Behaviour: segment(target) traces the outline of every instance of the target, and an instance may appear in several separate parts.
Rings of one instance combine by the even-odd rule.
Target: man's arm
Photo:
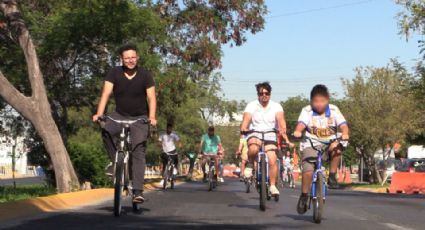
[[[157,105],[155,88],[154,86],[149,88],[146,91],[148,99],[149,113],[149,118],[151,122],[151,125],[156,126],[157,122],[156,117],[156,111]]]
[[[297,123],[299,124],[297,124],[293,135],[295,136],[293,137],[300,138],[302,137],[302,133],[306,127],[303,123],[299,122]]]
[[[109,82],[110,81],[105,81],[104,84],[101,97],[98,105],[97,112],[94,116],[93,114],[93,121],[96,122],[99,118],[100,117],[104,115],[106,106],[108,102],[109,98],[113,91],[113,83]]]
[[[248,131],[248,127],[250,122],[252,118],[252,115],[250,113],[246,112],[244,112],[243,116],[243,120],[241,124],[241,128],[240,126],[241,131]]]
[[[276,115],[276,119],[278,122],[279,133],[285,140],[285,142],[289,143],[289,139],[286,133],[286,120],[285,122],[284,112],[277,112]]]

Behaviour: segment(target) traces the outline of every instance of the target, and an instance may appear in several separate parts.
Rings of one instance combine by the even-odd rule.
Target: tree
[[[385,149],[388,144],[392,145],[396,142],[406,140],[406,136],[422,131],[419,125],[421,118],[421,114],[416,105],[413,96],[409,91],[408,83],[411,78],[405,69],[397,62],[393,61],[392,65],[380,68],[369,67],[365,68],[360,67],[356,69],[356,77],[351,80],[343,80],[345,91],[345,103],[342,104],[342,110],[347,111],[345,115],[351,129],[350,142],[362,156],[371,172],[373,177],[371,180],[375,182],[381,182],[382,179],[379,174],[374,157],[377,150],[382,149],[385,153]]]
[[[23,52],[27,66],[28,75],[28,79],[31,85],[32,95],[28,97],[23,94],[11,84],[1,71],[0,74],[0,94],[6,102],[12,106],[28,120],[30,121],[35,128],[42,139],[53,163],[55,170],[57,187],[59,192],[68,192],[75,188],[79,187],[78,180],[61,137],[58,129],[52,117],[50,106],[47,96],[42,73],[40,69],[38,58],[32,38],[22,18],[16,1],[9,1],[2,0],[0,3],[0,10],[2,14],[2,18],[6,19],[6,23],[2,23],[2,29],[8,30],[13,37],[14,35]]]
[[[310,104],[310,100],[302,96],[296,96],[294,97],[290,97],[286,99],[287,100],[281,102],[281,104],[285,112],[285,117],[287,124],[288,133],[292,133],[293,129],[295,129],[296,124],[297,124],[300,113],[304,107]]]

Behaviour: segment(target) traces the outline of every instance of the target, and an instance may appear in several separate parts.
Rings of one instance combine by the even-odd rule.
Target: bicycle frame
[[[326,177],[325,176],[322,169],[322,162],[323,150],[318,150],[318,155],[316,160],[316,164],[315,170],[313,174],[311,189],[311,198],[316,200],[317,196],[316,186],[318,178],[320,175],[323,179],[323,192],[322,190],[324,200],[326,199],[327,187],[325,180]]]

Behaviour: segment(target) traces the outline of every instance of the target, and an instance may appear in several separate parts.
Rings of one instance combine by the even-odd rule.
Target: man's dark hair
[[[124,52],[129,50],[133,50],[137,52],[137,46],[135,44],[131,43],[126,43],[128,44],[125,44],[118,49],[118,52],[120,56],[122,56]]]
[[[215,131],[215,130],[214,126],[210,126],[209,128],[208,126],[208,131],[211,132]]]
[[[168,123],[167,126],[167,128],[173,128],[173,124],[172,123]]]
[[[256,89],[258,94],[259,93],[261,89],[266,89],[270,94],[272,90],[272,88],[269,82],[263,82],[261,83],[256,84]]]
[[[315,85],[311,91],[310,95],[310,99],[312,99],[316,96],[321,96],[328,97],[329,99],[330,95],[328,89],[325,85],[319,84],[317,85]]]

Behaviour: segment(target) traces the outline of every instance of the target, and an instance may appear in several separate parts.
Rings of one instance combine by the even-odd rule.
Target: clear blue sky
[[[254,84],[267,79],[272,83],[273,91],[272,100],[281,101],[291,96],[308,95],[309,91],[314,84],[323,83],[327,85],[333,93],[337,93],[339,97],[343,97],[343,89],[340,78],[353,78],[354,74],[353,69],[358,66],[385,66],[391,58],[397,58],[408,67],[413,67],[419,57],[418,36],[411,37],[407,42],[405,36],[399,35],[396,14],[402,10],[401,6],[395,4],[393,0],[373,0],[369,1],[353,0],[266,0],[269,12],[264,30],[256,35],[249,35],[247,43],[240,47],[224,47],[223,67],[221,71],[225,79],[221,84],[227,99],[239,99],[252,100],[256,98]]]

